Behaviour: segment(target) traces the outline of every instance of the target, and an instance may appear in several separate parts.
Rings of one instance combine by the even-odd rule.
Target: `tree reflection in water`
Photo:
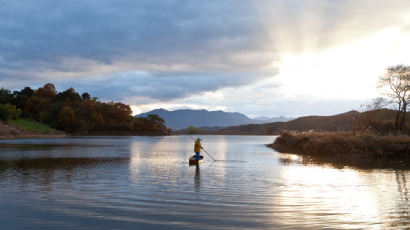
[[[410,211],[409,213],[410,208],[409,197],[407,181],[405,172],[403,171],[395,171],[395,178],[396,180],[398,193],[400,194],[400,198],[398,199],[397,206],[403,213],[397,219],[397,216],[393,216],[389,217],[392,219],[396,219],[396,221],[393,221],[390,225],[391,227],[406,226],[410,223]]]
[[[13,177],[15,182],[20,181],[23,185],[32,182],[41,185],[42,190],[50,190],[56,175],[67,182],[71,182],[72,175],[78,173],[77,169],[81,168],[86,169],[98,166],[103,164],[106,166],[110,164],[127,163],[129,162],[129,158],[114,157],[115,158],[88,158],[84,157],[78,158],[71,157],[57,158],[49,158],[44,157],[40,158],[30,158],[8,159],[0,159],[0,179],[5,179]]]

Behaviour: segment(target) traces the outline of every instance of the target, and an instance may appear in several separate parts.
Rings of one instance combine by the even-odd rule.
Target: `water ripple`
[[[371,170],[337,169],[328,166],[308,165],[281,161],[278,154],[263,145],[271,141],[271,137],[203,137],[204,145],[220,159],[225,161],[213,162],[208,159],[198,168],[188,166],[187,160],[191,153],[192,144],[185,136],[157,138],[139,137],[114,139],[104,138],[66,140],[78,147],[62,146],[61,140],[56,140],[59,147],[26,149],[20,152],[8,146],[0,153],[0,205],[8,208],[0,211],[0,225],[12,228],[51,229],[127,229],[131,228],[148,229],[314,229],[322,228],[341,229],[377,229],[409,227],[409,171],[397,170]],[[240,160],[228,161],[239,156]]]

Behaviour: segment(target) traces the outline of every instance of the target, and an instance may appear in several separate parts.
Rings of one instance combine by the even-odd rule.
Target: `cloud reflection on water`
[[[333,229],[350,228],[404,228],[410,225],[409,212],[409,170],[393,170],[340,168],[329,165],[306,163],[300,156],[284,155],[287,160],[279,160],[283,156],[264,145],[272,141],[272,137],[234,136],[203,136],[203,144],[219,161],[213,162],[209,157],[197,168],[188,166],[188,157],[192,155],[193,142],[188,136],[170,136],[166,137],[134,137],[126,139],[97,139],[85,138],[74,142],[102,144],[112,143],[111,147],[96,148],[92,147],[36,149],[31,151],[3,151],[0,155],[0,204],[5,207],[14,207],[12,211],[0,211],[0,222],[5,226],[12,226],[16,223],[36,229],[68,227],[79,228],[95,224],[96,228],[130,228],[191,229],[199,226],[209,229],[221,228],[252,229],[298,228],[303,229],[329,228]],[[14,216],[22,216],[17,222]],[[48,140],[48,142],[59,142],[59,140]],[[33,158],[27,159],[28,154]]]

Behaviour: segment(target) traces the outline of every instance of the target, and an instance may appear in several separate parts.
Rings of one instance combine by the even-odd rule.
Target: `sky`
[[[207,1],[187,0],[58,0],[0,0],[0,87],[18,91],[26,86],[37,88],[49,82],[54,84],[59,91],[73,87],[80,93],[87,92],[103,101],[118,101],[131,105],[134,114],[161,108],[172,110],[183,108],[217,110],[242,113],[251,117],[266,116],[271,117],[283,115],[291,117],[307,115],[330,115],[359,109],[381,94],[376,87],[378,78],[383,74],[388,66],[399,64],[410,64],[410,0],[211,0]]]

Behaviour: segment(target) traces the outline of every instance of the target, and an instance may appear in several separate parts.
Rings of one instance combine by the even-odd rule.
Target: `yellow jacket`
[[[194,150],[194,152],[200,152],[202,147],[199,141],[195,141]]]

